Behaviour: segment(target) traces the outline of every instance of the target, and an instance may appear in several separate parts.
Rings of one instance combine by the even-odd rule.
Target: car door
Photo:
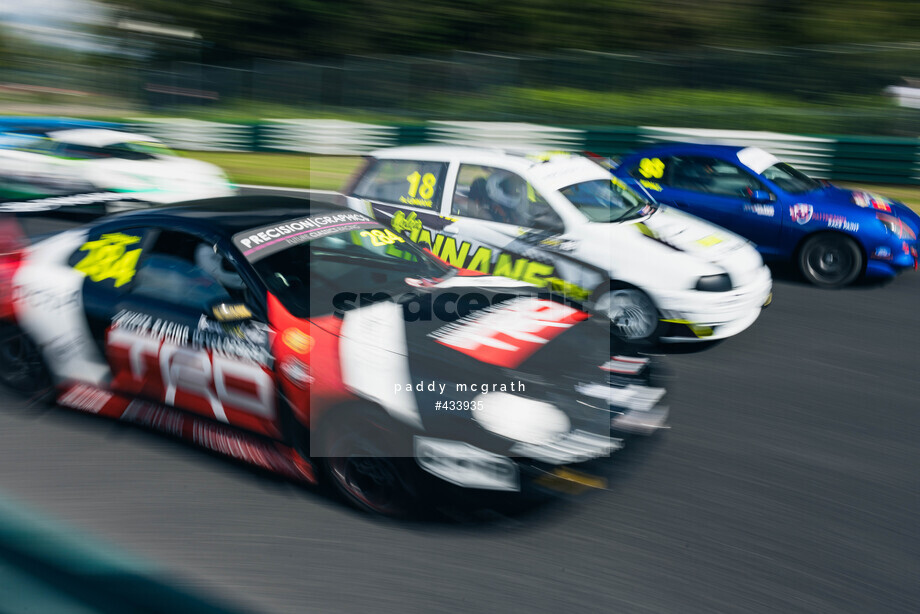
[[[662,189],[655,194],[657,200],[688,212],[744,236],[767,249],[776,245],[780,237],[781,223],[776,198],[761,181],[734,163],[716,157],[697,155],[674,155],[661,158],[645,158],[629,173],[636,179],[656,182]]]
[[[127,290],[114,298],[113,307],[107,312],[96,310],[90,318],[97,320],[91,327],[100,335],[112,373],[111,389],[117,393],[161,403],[270,436],[278,436],[276,397],[269,347],[268,328],[255,313],[262,310],[248,304],[251,300],[242,281],[231,265],[221,265],[221,253],[213,244],[198,236],[173,230],[160,229],[149,240]]]
[[[578,293],[571,274],[562,274],[572,268],[575,260],[567,255],[573,239],[567,235],[563,220],[544,197],[520,175],[505,169],[470,163],[460,163],[453,193],[450,202],[450,215],[455,221],[443,229],[445,237],[436,255],[455,265],[489,274],[503,276],[559,291]]]

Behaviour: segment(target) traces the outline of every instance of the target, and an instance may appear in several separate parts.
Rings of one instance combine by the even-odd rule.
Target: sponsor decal
[[[806,203],[798,203],[790,206],[789,210],[791,219],[800,225],[803,225],[811,221],[813,214],[813,205]]]
[[[696,240],[696,243],[705,247],[711,247],[718,244],[722,242],[722,239],[716,235],[712,234],[705,237]]]
[[[213,307],[212,312],[216,320],[221,322],[246,320],[252,318],[252,311],[244,304],[233,304],[223,303]]]
[[[886,203],[882,201],[877,199],[873,199],[872,204],[874,208],[886,212],[891,212],[891,207]]]
[[[541,347],[578,322],[589,318],[588,314],[566,305],[534,297],[521,297],[484,309],[443,327],[429,334],[436,342],[489,364],[513,368],[519,365]]]
[[[99,412],[113,396],[111,393],[89,385],[80,383],[74,385],[58,398],[58,403],[65,406],[94,414]]]
[[[859,230],[859,223],[850,221],[842,215],[823,213],[815,213],[812,218],[815,221],[822,221],[826,222],[828,228],[854,232]]]
[[[29,308],[53,311],[81,306],[81,291],[62,291],[55,288],[38,288],[32,289],[22,286],[16,286],[13,290],[14,300],[24,302]]]
[[[288,357],[281,362],[279,369],[284,376],[298,387],[303,388],[310,384],[314,383],[315,378],[312,376],[310,366],[294,357]]]
[[[408,213],[397,210],[393,215],[391,225],[393,229],[406,235],[411,240],[429,248],[433,255],[455,267],[480,272],[487,275],[509,278],[552,290],[580,300],[588,298],[592,292],[575,284],[570,283],[555,275],[555,267],[551,264],[522,257],[516,258],[511,254],[485,246],[474,247],[470,242],[458,240],[454,237],[438,233],[432,234],[414,212]],[[569,251],[578,245],[573,241],[561,241],[551,249],[562,251]]]
[[[64,207],[70,207],[103,203],[117,201],[124,201],[143,202],[138,199],[127,196],[122,193],[101,192],[84,194],[8,202],[0,204],[0,212],[18,212],[22,213],[54,210]]]
[[[212,451],[281,475],[287,478],[314,484],[316,480],[313,465],[290,448],[278,443],[266,441],[223,425],[211,423],[199,418],[181,413],[175,410],[158,404],[133,400],[119,419],[131,423],[179,438],[190,440],[195,444]]]
[[[350,212],[307,217],[241,232],[233,237],[234,244],[251,260],[256,260],[298,244],[331,234],[360,229],[367,226],[378,226],[377,222],[360,213]]]
[[[557,238],[548,238],[539,240],[539,245],[557,251],[568,252],[573,251],[578,247],[578,242],[574,240],[564,240]]]
[[[91,281],[96,282],[112,279],[116,288],[130,282],[136,272],[137,263],[141,252],[140,248],[128,249],[129,246],[135,245],[140,242],[141,237],[120,233],[103,234],[99,239],[84,243],[79,250],[87,252],[86,256],[75,265],[74,269],[85,274]]]
[[[646,179],[642,179],[639,183],[643,186],[649,189],[656,191],[664,191],[660,184],[650,181]]]
[[[876,248],[874,255],[878,258],[883,259],[890,259],[892,255],[890,248],[883,246]]]
[[[309,353],[314,345],[314,339],[300,330],[295,328],[287,328],[282,335],[282,340],[285,345],[293,351],[301,354],[305,354]]]
[[[775,213],[775,207],[771,204],[746,204],[742,207],[745,212],[749,212],[759,216],[768,217],[774,217]]]
[[[162,342],[186,346],[193,350],[206,350],[220,355],[249,361],[268,366],[271,362],[271,356],[267,349],[268,337],[264,325],[253,322],[243,324],[229,325],[210,320],[202,314],[195,330],[188,325],[127,310],[122,310],[112,320],[112,330],[127,330],[138,336]]]
[[[625,374],[637,374],[649,363],[648,359],[636,357],[616,356],[612,356],[609,361],[599,367],[602,370],[610,373]]]
[[[852,199],[855,205],[866,208],[870,207],[885,212],[891,212],[891,207],[888,200],[881,196],[871,193],[863,191],[852,191]]]
[[[217,419],[227,422],[226,408],[240,411],[268,419],[274,418],[275,413],[273,380],[266,367],[271,358],[264,344],[253,343],[242,333],[238,336],[199,328],[192,332],[189,326],[134,312],[123,311],[117,314],[107,335],[108,356],[115,373],[114,387],[127,393],[153,395],[167,404],[209,408]]]

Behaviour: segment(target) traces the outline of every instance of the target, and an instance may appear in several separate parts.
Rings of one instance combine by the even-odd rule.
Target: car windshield
[[[766,169],[762,174],[763,177],[773,182],[780,188],[789,193],[796,194],[809,192],[821,188],[822,186],[821,182],[810,177],[785,163],[777,163]]]
[[[271,292],[280,300],[287,310],[298,318],[334,312],[337,299],[350,294],[372,294],[411,285],[421,285],[426,282],[435,283],[454,274],[456,270],[442,263],[399,235],[366,218],[356,224],[341,224],[341,231],[328,232],[329,228],[303,232],[289,232],[290,238],[273,238],[273,231],[305,222],[298,220],[261,231],[266,240],[259,245],[253,245],[251,239],[259,239],[259,228],[233,237]],[[260,254],[262,244],[267,247],[265,255]]]
[[[564,188],[559,191],[591,221],[605,223],[622,221],[646,214],[653,205],[627,186],[616,177],[609,180],[604,179],[581,182]]]

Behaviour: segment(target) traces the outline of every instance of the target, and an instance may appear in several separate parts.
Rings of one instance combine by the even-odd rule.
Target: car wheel
[[[658,311],[649,296],[637,288],[625,286],[617,287],[612,286],[596,298],[594,304],[595,310],[608,316],[612,324],[614,335],[628,342],[652,343],[657,342],[660,329],[660,323]]]
[[[364,412],[346,412],[324,430],[324,448],[326,457],[322,459],[325,475],[347,502],[361,510],[389,517],[402,518],[409,516],[414,506],[414,495],[410,485],[411,458],[395,455],[395,449],[389,444],[392,440],[392,433],[380,424],[378,420]]]
[[[0,328],[0,383],[32,401],[49,402],[54,398],[54,388],[52,378],[39,348],[19,326],[4,323]]]
[[[861,250],[854,240],[844,235],[824,233],[812,236],[803,245],[799,253],[799,267],[804,277],[812,284],[827,288],[840,288],[853,282],[861,273],[864,259]]]

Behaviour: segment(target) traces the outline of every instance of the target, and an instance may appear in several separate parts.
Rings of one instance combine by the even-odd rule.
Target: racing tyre
[[[841,288],[851,283],[858,277],[862,270],[864,258],[861,250],[854,240],[843,235],[826,233],[812,236],[803,245],[799,253],[798,263],[803,276],[812,284],[826,288]]]
[[[647,344],[656,344],[660,335],[661,325],[658,311],[650,298],[647,294],[635,287],[611,285],[599,294],[594,303],[594,307],[597,312],[607,315],[612,323],[612,333],[617,337],[630,343]]]
[[[54,396],[54,388],[52,379],[39,348],[19,327],[11,324],[3,324],[0,328],[0,383],[11,389],[31,401],[38,402],[50,402]]]
[[[323,443],[326,457],[321,459],[326,477],[340,495],[349,503],[360,510],[393,518],[405,518],[410,516],[415,506],[415,496],[410,482],[412,459],[405,456],[396,456],[397,451],[391,444],[393,437],[392,431],[382,425],[382,421],[370,412],[357,412],[345,411],[324,428]]]

